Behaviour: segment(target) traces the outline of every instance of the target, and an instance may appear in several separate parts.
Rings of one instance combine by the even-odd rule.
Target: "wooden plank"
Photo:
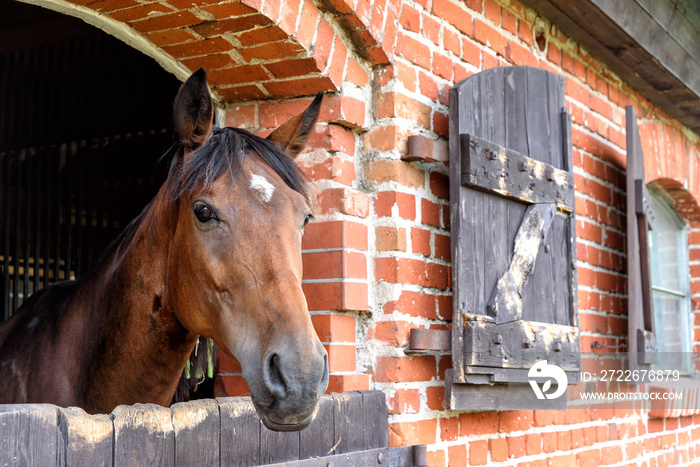
[[[463,185],[496,194],[526,203],[556,203],[559,208],[567,212],[574,211],[574,189],[573,174],[556,168],[548,163],[541,162],[525,155],[487,141],[472,135],[461,135],[461,153],[463,170],[461,180]]]
[[[261,425],[260,442],[260,461],[263,465],[299,459],[300,447],[300,436],[299,432],[284,432],[272,431]]]
[[[529,149],[526,121],[527,67],[509,67],[504,73],[504,96],[505,112],[504,110],[506,133],[506,143],[504,146],[511,150],[527,156],[531,156]]]
[[[84,410],[76,407],[59,409],[59,425],[65,448],[65,465],[78,467],[83,466],[87,467],[98,466],[113,466],[113,422],[109,415],[104,414],[92,415],[87,414]]]
[[[494,384],[488,386],[488,390],[484,390],[484,386],[467,384],[456,384],[450,376],[451,370],[446,371],[446,386],[445,403],[447,410],[474,410],[478,411],[491,410],[516,410],[526,408],[531,409],[566,409],[566,397],[562,397],[552,400],[538,400],[534,394],[532,387],[528,384]]]
[[[334,431],[337,444],[334,450],[334,454],[339,454],[363,450],[365,441],[363,430],[360,425],[364,418],[364,412],[362,394],[354,391],[332,395],[334,406]]]
[[[536,265],[535,261],[541,246],[547,236],[557,208],[552,204],[537,204],[529,207],[516,236],[513,251],[513,258],[507,270],[498,280],[487,305],[487,309],[490,316],[494,317],[497,324],[519,320],[522,316],[522,305],[523,287],[535,270]],[[549,258],[545,259],[549,262]]]
[[[569,262],[565,259],[570,258],[569,251],[569,233],[568,224],[573,221],[567,216],[557,215],[554,220],[550,230],[549,241],[552,263],[550,282],[552,285],[553,311],[550,322],[563,325],[572,325],[571,321],[570,282],[569,272],[570,270]]]
[[[175,437],[175,463],[179,466],[219,465],[220,457],[220,427],[219,406],[216,401],[208,399],[175,404],[171,407],[173,428]]]
[[[112,411],[114,427],[114,459],[115,465],[150,465],[175,466],[175,438],[170,409],[153,404],[136,404],[132,406],[119,406]]]
[[[324,395],[319,402],[319,407],[314,421],[305,429],[299,433],[299,459],[308,459],[314,457],[322,457],[331,454],[337,441],[335,435],[333,426],[334,420],[334,403],[332,398],[328,395]]]
[[[386,404],[386,394],[382,391],[361,391],[363,405],[364,419],[362,423],[364,438],[364,449],[372,449],[388,447],[388,410]]]
[[[238,398],[217,398],[216,401],[219,405],[221,426],[220,433],[220,457],[221,465],[232,466],[251,466],[260,465],[260,448],[261,444],[260,435],[262,425],[249,398],[236,397]]]
[[[61,438],[58,428],[58,408],[52,405],[44,404],[18,404],[16,405],[0,405],[0,465],[50,466],[62,461],[63,449]]]
[[[470,365],[500,368],[529,368],[538,360],[546,359],[551,362],[556,362],[566,371],[574,371],[578,370],[579,338],[579,331],[576,327],[524,321],[516,321],[500,324],[491,323],[484,321],[467,321],[465,329],[465,364]]]

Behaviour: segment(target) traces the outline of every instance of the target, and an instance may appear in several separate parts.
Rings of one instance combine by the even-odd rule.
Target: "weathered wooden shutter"
[[[570,128],[570,117],[564,108],[564,78],[546,71],[529,67],[505,67],[484,71],[457,84],[450,92],[450,159],[453,278],[453,367],[446,386],[446,402],[450,409],[514,409],[534,395],[528,381],[528,370],[540,359],[556,364],[566,371],[570,383],[577,381],[581,363],[576,299],[574,192]]]
[[[627,260],[628,282],[628,322],[629,334],[628,338],[629,366],[630,370],[638,369],[642,365],[648,365],[656,362],[657,347],[654,331],[654,319],[649,260],[648,233],[653,224],[653,214],[651,210],[651,203],[646,185],[642,150],[635,112],[633,106],[626,106],[627,177],[626,175],[627,204]]]

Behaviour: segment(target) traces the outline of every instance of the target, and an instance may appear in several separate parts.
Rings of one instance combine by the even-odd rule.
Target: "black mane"
[[[284,181],[290,188],[307,197],[304,174],[292,159],[273,143],[245,130],[228,127],[224,128],[214,127],[213,134],[205,144],[190,154],[187,160],[183,162],[183,150],[181,144],[177,149],[177,153],[170,165],[170,172],[168,178],[168,192],[171,199],[176,200],[198,189],[208,190],[218,178],[229,172],[233,180],[241,166],[242,159],[252,150],[259,154],[262,158]]]

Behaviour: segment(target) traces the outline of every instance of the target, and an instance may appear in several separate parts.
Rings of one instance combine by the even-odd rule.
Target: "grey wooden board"
[[[522,154],[473,135],[464,134],[460,135],[461,143],[462,173],[461,183],[472,188],[484,190],[490,194],[496,193],[502,196],[527,203],[555,203],[562,209],[569,212],[574,211],[574,186],[573,173],[555,168],[551,164],[530,158]],[[537,146],[536,150],[541,151],[550,150]]]
[[[55,465],[61,462],[63,448],[58,428],[58,407],[46,404],[20,404],[16,405],[0,405],[0,465],[28,465]]]
[[[332,395],[334,407],[334,422],[335,436],[337,445],[334,451],[335,454],[347,453],[364,449],[365,437],[363,429],[357,421],[364,420],[364,411],[362,397],[356,397],[360,393],[352,392],[347,392]]]
[[[551,165],[560,170],[571,171],[570,127],[567,116],[561,116],[564,105],[564,78],[532,67],[507,67],[484,71],[457,84],[450,92],[450,135],[470,134]],[[524,203],[489,194],[452,182],[450,186],[453,271],[453,323],[458,322],[461,313],[486,314],[486,305],[498,280],[507,269],[512,259],[513,242],[528,205]],[[575,228],[573,214],[559,213],[553,223],[552,231],[538,252],[535,271],[523,291],[522,320],[569,326],[577,323],[575,288],[575,249],[572,244],[572,234]],[[450,137],[450,180],[460,180],[464,169],[460,156],[460,138]],[[464,353],[453,351],[453,369],[458,381],[464,381]],[[462,348],[463,337],[460,333],[460,326],[453,326],[452,349]]]
[[[591,55],[599,58],[627,83],[670,115],[697,132],[700,131],[700,101],[698,97],[700,93],[700,61],[697,57],[698,52],[689,53],[687,46],[681,46],[679,41],[688,41],[694,48],[698,32],[688,34],[688,25],[679,25],[656,19],[646,11],[648,5],[656,5],[667,11],[673,11],[676,7],[674,0],[638,0],[632,1],[596,0],[577,2],[566,0],[524,0],[525,4],[529,5],[573,39],[583,45]]]
[[[482,385],[455,383],[452,374],[452,370],[446,370],[446,384],[445,405],[447,410],[468,410],[481,411],[486,409],[495,410],[543,409],[548,410],[557,409],[561,410],[566,409],[566,397],[550,400],[538,400],[534,394],[532,387],[528,384],[498,384],[488,385],[486,391]]]
[[[136,404],[132,406],[119,406],[113,410],[112,414],[114,427],[114,465],[148,465],[175,466],[175,436],[170,409],[153,404]]]
[[[300,441],[300,447],[299,455],[300,459],[307,459],[312,457],[325,456],[333,454],[336,441],[334,427],[334,405],[332,397],[323,397],[320,402],[316,417],[309,427],[299,433]]]
[[[220,423],[219,406],[215,400],[207,399],[175,404],[171,407],[173,425],[175,436],[175,458],[177,466],[196,466],[219,465],[220,459],[219,453],[220,449]]]
[[[59,408],[59,425],[65,450],[65,466],[83,466],[87,467],[112,466],[113,446],[113,422],[109,415],[102,414],[94,415],[87,414],[83,409],[75,407]]]
[[[373,449],[388,446],[388,422],[386,400],[386,395],[381,391],[365,391],[361,393],[362,395],[364,418],[363,430],[364,440],[364,449]]]
[[[221,465],[232,466],[252,466],[260,464],[260,434],[262,423],[259,419],[249,398],[216,398],[220,408],[221,431],[220,436],[221,455],[220,453]]]
[[[638,209],[638,205],[645,204],[635,198],[645,192],[637,187],[638,183],[646,184],[643,157],[639,131],[633,106],[626,106],[626,135],[627,155],[626,196],[627,208],[626,212],[627,232],[628,318],[628,335],[629,363],[630,369],[635,370],[641,365],[651,361],[652,357],[641,356],[633,350],[656,352],[654,348],[641,345],[639,341],[640,331],[646,331],[651,334],[654,330],[653,313],[653,302],[651,298],[651,286],[648,249],[648,223],[646,219],[646,209]],[[651,335],[648,340],[654,340]]]

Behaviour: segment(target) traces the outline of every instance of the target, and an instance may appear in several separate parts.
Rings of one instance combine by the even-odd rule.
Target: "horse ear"
[[[175,98],[174,105],[174,117],[175,129],[182,144],[188,149],[193,150],[203,145],[211,135],[214,107],[208,88],[206,78],[206,71],[202,67],[188,78],[186,82],[182,84]]]
[[[304,149],[319,114],[323,93],[319,92],[306,110],[302,113],[291,119],[273,131],[267,138],[284,150],[287,155],[294,158]]]

